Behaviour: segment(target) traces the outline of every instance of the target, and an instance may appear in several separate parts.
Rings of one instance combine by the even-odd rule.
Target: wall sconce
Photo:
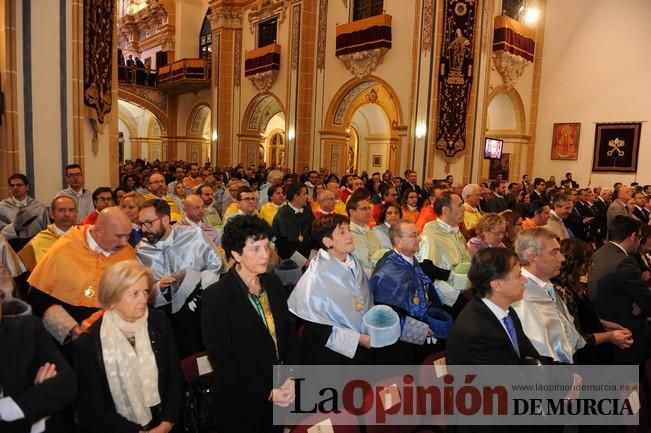
[[[426,136],[427,128],[425,124],[423,123],[418,123],[415,130],[415,135],[417,139],[420,139]]]
[[[217,131],[213,131],[212,136],[212,141],[215,142],[217,141],[218,136]]]
[[[534,27],[536,23],[537,23],[540,16],[540,10],[534,7],[528,7],[525,12],[524,22],[525,24],[526,25],[530,27]]]
[[[289,140],[293,140],[295,137],[295,132],[293,128],[290,128],[287,134],[288,141]]]

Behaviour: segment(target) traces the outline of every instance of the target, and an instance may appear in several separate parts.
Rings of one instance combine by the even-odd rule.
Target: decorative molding
[[[299,3],[292,6],[292,19],[291,30],[292,32],[290,62],[291,60],[291,70],[296,70],[298,66],[299,50],[300,23],[301,19],[301,4]]]
[[[234,56],[234,87],[241,87],[242,53],[242,31],[243,30],[239,29],[235,31]]]
[[[327,26],[328,0],[320,0],[319,9],[318,33],[317,44],[317,69],[323,71],[325,68],[326,40]]]
[[[530,64],[527,60],[520,56],[504,51],[497,51],[493,53],[493,68],[498,71],[501,76],[504,83],[507,87],[511,87],[516,80],[522,75],[527,65]]]
[[[239,11],[231,9],[227,9],[226,7],[219,7],[217,8],[211,9],[212,13],[208,17],[211,24],[211,28],[213,31],[219,28],[242,29],[242,15]]]
[[[248,14],[249,29],[253,35],[256,24],[259,22],[276,15],[278,16],[278,26],[282,23],[286,17],[287,13],[287,9],[291,3],[291,0],[259,0],[253,4]]]
[[[379,101],[377,91],[375,88],[372,88],[368,94],[366,96],[366,102],[370,104],[379,104]]]
[[[198,110],[193,119],[191,126],[190,133],[194,135],[200,136],[202,134],[203,130],[204,123],[206,119],[210,114],[210,108],[204,105]]]
[[[175,31],[174,24],[169,22],[169,15],[159,0],[147,0],[145,4],[141,3],[132,8],[125,8],[124,13],[118,20],[118,45],[128,50],[139,52],[163,44],[162,39],[169,46],[170,37],[172,42],[172,50]]]
[[[433,0],[424,0],[423,7],[423,28],[421,29],[422,33],[422,40],[421,51],[426,52],[430,52],[432,48],[432,28],[434,12]]]
[[[251,81],[256,89],[260,92],[264,93],[269,91],[275,82],[278,74],[278,70],[271,70],[252,75],[248,77]]]
[[[338,57],[344,64],[347,69],[355,76],[360,79],[369,75],[383,62],[384,55],[389,50],[386,48],[378,48],[370,50],[362,51],[340,55]]]
[[[151,88],[143,86],[134,86],[124,85],[120,84],[120,89],[126,91],[135,95],[147,101],[155,106],[167,114],[167,95],[155,88]]]
[[[341,157],[341,144],[337,143],[331,143],[330,162],[330,173],[339,173],[340,167],[339,169]]]
[[[259,161],[257,161],[258,157],[258,145],[253,143],[248,143],[246,149],[246,166],[248,167],[252,165],[258,165]]]
[[[344,118],[352,101],[359,95],[370,87],[376,83],[373,81],[366,81],[357,85],[350,90],[342,99],[338,106],[333,119],[333,123],[336,125],[343,125]]]

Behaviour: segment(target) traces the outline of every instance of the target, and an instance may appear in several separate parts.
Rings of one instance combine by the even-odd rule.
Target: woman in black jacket
[[[214,409],[218,433],[246,433],[281,432],[282,426],[273,426],[272,413],[273,403],[284,408],[294,401],[294,381],[288,378],[273,377],[273,366],[280,364],[296,364],[296,350],[295,327],[287,307],[287,293],[276,275],[266,273],[270,255],[270,228],[266,222],[255,216],[240,215],[230,219],[223,230],[222,245],[228,258],[234,260],[235,264],[218,282],[207,288],[202,299],[202,334],[209,359],[214,370],[215,380],[213,391]]]
[[[152,278],[150,271],[135,261],[124,261],[107,268],[100,281],[98,294],[99,302],[105,310],[103,317],[96,322],[74,344],[74,364],[79,377],[79,395],[77,406],[82,430],[89,433],[140,432],[166,433],[171,431],[178,418],[182,394],[182,376],[172,329],[164,313],[147,307]]]

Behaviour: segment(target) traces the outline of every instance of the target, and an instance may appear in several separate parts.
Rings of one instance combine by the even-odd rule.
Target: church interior
[[[3,0],[0,10],[0,92],[0,179],[19,171],[27,174],[36,198],[47,202],[65,184],[63,166],[78,162],[87,173],[87,186],[118,185],[118,165],[125,160],[208,162],[217,167],[265,165],[288,168],[299,173],[305,168],[326,168],[332,173],[416,170],[420,178],[444,178],[448,173],[464,183],[486,181],[501,171],[509,181],[519,181],[523,175],[549,177],[571,172],[582,186],[609,185],[616,181],[651,183],[639,162],[649,159],[649,84],[645,77],[651,8],[646,1],[528,0],[470,0],[451,2],[431,0],[138,0],[98,1]],[[601,128],[628,128],[627,124],[639,125],[629,150],[603,146],[626,154],[614,168],[598,164]],[[502,141],[502,160],[485,159],[486,137]],[[0,196],[8,196],[7,184],[1,183]]]

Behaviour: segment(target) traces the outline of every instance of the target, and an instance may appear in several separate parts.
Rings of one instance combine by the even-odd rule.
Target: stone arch
[[[515,117],[516,127],[512,132],[520,134],[525,134],[526,130],[526,115],[524,105],[521,97],[517,90],[515,90],[512,86],[500,85],[494,89],[489,95],[486,107],[488,108],[497,96],[504,95],[508,97],[512,105],[514,117]]]
[[[404,118],[400,101],[396,92],[387,82],[378,77],[370,75],[360,80],[356,78],[350,80],[342,85],[333,98],[328,107],[324,121],[324,128],[321,134],[321,147],[323,151],[321,158],[321,166],[327,167],[333,172],[340,174],[344,171],[344,163],[347,153],[347,145],[351,136],[347,130],[355,113],[365,104],[375,104],[381,108],[387,118],[390,132],[389,147],[387,151],[387,161],[383,163],[384,167],[396,172],[400,170],[400,157],[403,147],[406,143],[406,127],[402,125]]]
[[[272,93],[262,93],[255,96],[249,103],[244,113],[240,133],[245,134],[255,132],[263,132],[269,120],[276,114],[280,112],[286,113],[283,105],[279,98]]]
[[[186,135],[196,137],[202,136],[202,134],[205,128],[206,122],[211,122],[211,106],[202,102],[195,105],[189,114],[186,126]]]
[[[251,99],[244,112],[240,129],[238,136],[239,140],[239,155],[238,160],[246,166],[253,164],[256,165],[260,162],[260,154],[259,149],[261,144],[261,135],[264,131],[270,119],[275,115],[279,113],[286,113],[284,106],[278,97],[272,93],[266,92],[257,95]]]
[[[158,105],[153,103],[147,99],[120,87],[118,90],[118,99],[122,99],[148,111],[157,119],[160,125],[162,134],[165,135],[170,126],[168,116],[166,111],[167,107],[166,98],[164,102]],[[165,106],[165,110],[161,108]]]
[[[488,96],[485,107],[486,121],[484,135],[504,140],[503,155],[509,155],[510,160],[508,164],[509,181],[519,180],[522,172],[527,169],[523,166],[528,158],[528,146],[530,137],[527,133],[526,113],[522,98],[518,91],[512,86],[501,85],[493,89]],[[480,179],[485,180],[490,179],[490,160],[481,160]]]

